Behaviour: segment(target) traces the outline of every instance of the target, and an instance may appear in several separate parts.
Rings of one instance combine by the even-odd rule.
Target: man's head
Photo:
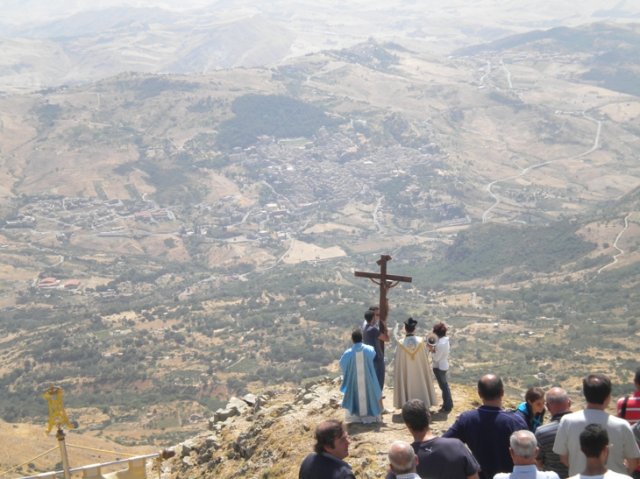
[[[412,447],[409,443],[402,441],[394,441],[391,446],[388,455],[391,470],[397,475],[410,473],[412,472],[416,473],[416,467],[418,460]]]
[[[419,399],[413,399],[406,402],[402,407],[402,417],[405,424],[410,432],[423,432],[429,430],[429,412],[424,402]]]
[[[482,376],[478,382],[478,393],[483,402],[489,402],[500,401],[504,394],[504,387],[501,378],[494,374],[487,374]]]
[[[375,313],[371,310],[367,310],[364,314],[364,318],[368,325],[369,324],[374,324]]]
[[[611,381],[605,374],[590,374],[583,379],[583,393],[587,403],[594,405],[602,406],[606,407],[610,399],[611,393]]]
[[[609,439],[607,430],[598,424],[588,424],[580,434],[579,439],[581,450],[588,459],[600,459],[603,465],[606,461],[606,457],[608,453],[608,449]]]
[[[316,443],[314,447],[315,452],[319,454],[326,453],[338,458],[343,459],[348,456],[348,449],[350,441],[347,433],[344,429],[342,422],[332,419],[323,421],[316,427],[315,434]]]
[[[640,391],[640,367],[638,368],[637,368],[635,373],[634,382],[636,389]]]
[[[526,465],[535,464],[538,451],[536,436],[530,430],[520,430],[512,433],[510,437],[510,450],[511,456],[515,465]]]
[[[417,321],[411,317],[410,317],[405,321],[404,322],[404,327],[406,332],[409,333],[413,333],[415,330],[417,323]]]
[[[546,394],[546,406],[552,416],[561,413],[565,412],[570,410],[571,404],[571,400],[565,390],[559,387],[552,387]]]
[[[363,339],[362,330],[359,328],[355,328],[352,330],[351,337],[352,341],[354,344],[361,343]]]

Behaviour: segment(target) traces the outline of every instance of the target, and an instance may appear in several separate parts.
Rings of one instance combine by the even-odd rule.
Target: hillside
[[[39,423],[47,412],[38,394],[45,384],[64,386],[69,409],[96,408],[102,413],[93,426],[107,438],[124,445],[163,447],[185,439],[230,398],[334,374],[338,357],[348,343],[348,332],[378,295],[377,286],[352,272],[375,271],[380,254],[392,255],[389,272],[414,278],[389,292],[392,326],[412,314],[426,330],[439,319],[448,322],[460,363],[454,374],[463,385],[490,368],[519,390],[532,382],[550,385],[585,373],[604,356],[618,385],[637,361],[640,253],[640,165],[637,160],[640,113],[638,97],[578,79],[604,51],[570,46],[550,55],[537,42],[520,42],[517,50],[483,51],[465,56],[441,56],[417,44],[369,40],[349,47],[298,57],[276,67],[232,69],[189,75],[127,73],[94,82],[0,97],[0,415],[7,421]],[[599,38],[601,27],[570,30],[565,36]],[[618,36],[638,42],[625,25]]]

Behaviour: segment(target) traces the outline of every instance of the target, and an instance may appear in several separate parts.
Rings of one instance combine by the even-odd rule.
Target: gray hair
[[[392,469],[395,474],[406,474],[415,470],[415,453],[412,446],[408,443],[403,441],[394,441],[391,446],[389,451],[388,456]]]
[[[510,446],[515,455],[525,458],[532,458],[535,454],[537,446],[537,441],[534,433],[528,430],[519,430],[511,434],[510,439]]]
[[[561,404],[567,402],[569,399],[567,392],[563,389],[559,387],[552,387],[546,394],[546,401],[550,404]]]

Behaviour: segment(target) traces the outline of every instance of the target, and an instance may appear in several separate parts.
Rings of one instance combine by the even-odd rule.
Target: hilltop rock
[[[344,419],[344,411],[340,406],[342,396],[339,390],[339,381],[325,378],[300,388],[270,390],[258,396],[251,395],[230,399],[225,408],[215,413],[220,420],[214,422],[215,433],[203,433],[176,446],[176,457],[164,463],[162,479],[176,479],[180,478],[199,479],[215,477],[220,479],[240,477],[249,478],[286,478],[297,477],[300,461],[313,449],[313,431],[317,423],[326,418]],[[347,426],[352,441],[348,460],[359,478],[384,478],[387,466],[386,454],[390,443],[397,439],[410,440],[398,410],[393,414],[384,415],[382,424],[351,424]],[[459,413],[478,405],[475,389],[471,387],[452,385],[455,403],[455,410],[447,416],[434,414],[432,420],[432,429],[438,434],[447,429]],[[391,407],[393,391],[385,389],[386,406]],[[232,413],[223,420],[222,413],[226,411]]]

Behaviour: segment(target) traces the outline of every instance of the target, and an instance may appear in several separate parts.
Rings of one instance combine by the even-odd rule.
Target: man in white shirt
[[[494,479],[559,479],[559,476],[554,471],[539,471],[536,466],[536,458],[539,451],[534,433],[528,430],[519,430],[511,434],[509,451],[511,455],[514,465],[512,473],[499,473],[495,474]]]
[[[623,474],[627,474],[635,469],[640,459],[640,451],[628,422],[624,420],[608,414],[606,409],[611,400],[611,382],[605,374],[590,374],[583,379],[583,392],[587,404],[584,410],[562,416],[552,451],[559,455],[562,462],[569,467],[569,477],[584,472],[587,461],[585,456],[581,450],[580,441],[580,434],[588,424],[599,424],[607,431],[610,442],[607,463],[607,469]]]
[[[607,469],[606,464],[609,451],[609,441],[606,429],[597,424],[588,424],[580,434],[579,439],[581,450],[586,458],[586,463],[584,471],[580,474],[574,475],[569,479],[630,479],[630,476],[624,475]]]

